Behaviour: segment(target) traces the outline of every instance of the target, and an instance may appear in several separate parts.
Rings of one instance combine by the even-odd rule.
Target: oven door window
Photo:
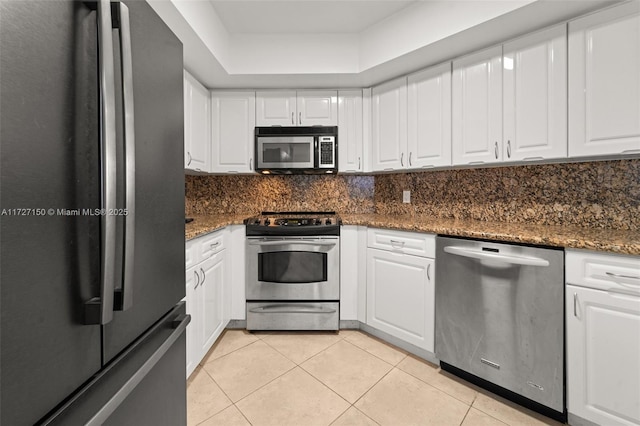
[[[304,251],[275,251],[277,252],[258,253],[258,281],[264,282],[281,283],[314,283],[327,281],[327,253]]]

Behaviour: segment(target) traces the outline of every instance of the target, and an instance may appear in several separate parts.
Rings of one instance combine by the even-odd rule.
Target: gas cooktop
[[[263,212],[258,216],[245,219],[246,231],[246,235],[251,236],[300,236],[323,235],[339,235],[341,221],[334,211],[312,212]]]

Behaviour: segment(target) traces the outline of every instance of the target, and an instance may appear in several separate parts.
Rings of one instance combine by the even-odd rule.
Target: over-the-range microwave
[[[338,169],[338,147],[337,126],[289,127],[275,126],[271,127],[255,127],[255,147],[256,171],[265,174],[336,174]]]

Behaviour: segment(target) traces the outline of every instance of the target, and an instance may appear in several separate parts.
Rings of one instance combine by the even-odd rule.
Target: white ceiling
[[[282,1],[264,0],[210,0],[221,20],[230,34],[252,33],[271,34],[349,33],[359,33],[416,2],[404,0],[289,0]]]

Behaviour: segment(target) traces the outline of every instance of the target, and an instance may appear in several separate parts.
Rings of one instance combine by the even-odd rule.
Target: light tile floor
[[[555,421],[527,410],[442,371],[436,366],[359,331],[342,330],[338,333],[309,332],[271,332],[250,333],[242,330],[227,330],[203,360],[188,381],[188,425],[214,426],[257,425],[287,426],[410,425],[502,426],[507,425],[560,425]]]

